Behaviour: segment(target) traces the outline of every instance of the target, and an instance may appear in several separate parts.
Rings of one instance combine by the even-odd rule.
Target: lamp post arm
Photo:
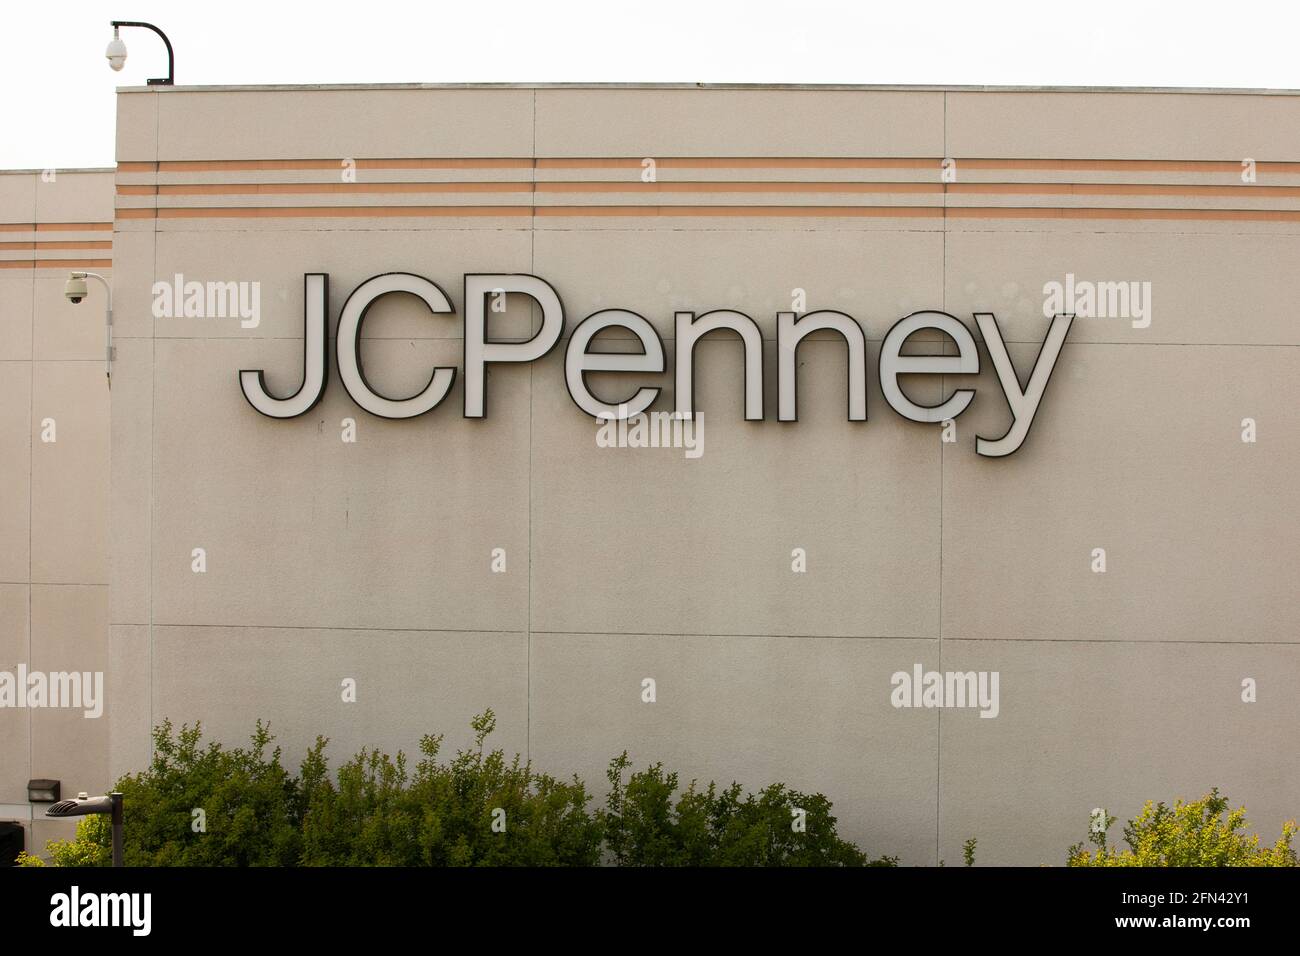
[[[91,272],[74,272],[73,276],[79,278],[93,278],[99,281],[104,287],[106,292],[108,304],[108,310],[111,315],[112,309],[112,287],[108,280],[103,276],[99,274]]]
[[[167,49],[169,65],[168,70],[168,76],[164,79],[159,78],[146,80],[148,85],[165,85],[170,86],[174,85],[174,52],[169,39],[161,29],[150,23],[138,21],[112,21],[110,25],[115,28],[122,27],[140,27],[148,29],[157,34],[163,41]]]

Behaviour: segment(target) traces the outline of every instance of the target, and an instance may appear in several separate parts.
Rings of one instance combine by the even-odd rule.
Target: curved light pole
[[[123,68],[127,55],[126,47],[119,35],[119,27],[137,27],[149,29],[158,35],[163,41],[167,49],[169,65],[167,78],[152,78],[147,80],[147,85],[161,85],[170,86],[174,85],[174,52],[169,39],[161,29],[151,23],[134,21],[111,21],[114,33],[105,53],[111,68],[115,71],[119,71]]]
[[[65,286],[65,296],[74,304],[78,304],[86,297],[87,291],[85,280],[90,277],[97,280],[104,286],[107,296],[107,302],[105,316],[105,365],[106,377],[111,389],[111,370],[114,353],[112,341],[113,323],[112,288],[108,280],[98,273],[75,271],[70,274]]]

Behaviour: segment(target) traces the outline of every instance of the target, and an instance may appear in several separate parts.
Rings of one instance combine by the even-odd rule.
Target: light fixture
[[[76,799],[57,801],[46,812],[46,817],[57,818],[101,814],[105,814],[111,816],[112,838],[112,866],[123,867],[123,795],[119,791],[104,796],[90,797],[84,792],[80,792]]]
[[[33,779],[28,781],[27,787],[29,803],[57,803],[60,798],[60,781],[52,779]]]
[[[135,21],[111,21],[114,32],[113,37],[106,49],[105,56],[114,71],[120,71],[124,66],[127,56],[127,49],[119,34],[120,27],[139,27],[149,29],[161,37],[168,51],[168,74],[166,78],[152,78],[147,80],[147,85],[174,85],[174,57],[172,45],[163,31],[153,24]]]
[[[119,28],[115,26],[112,39],[108,45],[105,54],[111,68],[116,72],[122,70],[127,57],[127,49],[124,42],[120,39]]]

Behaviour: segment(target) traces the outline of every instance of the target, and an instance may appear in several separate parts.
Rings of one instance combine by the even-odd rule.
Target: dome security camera
[[[114,28],[114,36],[106,48],[105,55],[112,70],[119,71],[123,69],[127,56],[127,48],[118,35],[118,28]]]
[[[85,277],[74,274],[66,281],[64,295],[69,299],[72,304],[80,304],[83,299],[88,295],[88,289]]]

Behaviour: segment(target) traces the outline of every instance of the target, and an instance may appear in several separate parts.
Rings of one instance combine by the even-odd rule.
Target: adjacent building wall
[[[44,170],[0,173],[0,670],[16,675],[20,665],[41,672],[77,671],[104,674],[108,669],[108,569],[109,393],[105,372],[104,288],[92,282],[89,297],[77,307],[64,298],[64,284],[71,268],[112,276],[113,170]],[[31,778],[60,779],[63,793],[102,792],[109,784],[107,712],[93,720],[74,708],[38,709],[0,708],[0,820],[32,821],[26,786]],[[28,850],[39,851],[47,839],[68,837],[73,823],[43,819],[44,806],[35,804],[36,820],[28,830]]]
[[[685,776],[826,792],[847,837],[911,864],[955,863],[972,835],[983,863],[1060,864],[1099,805],[1126,820],[1149,798],[1194,797],[1216,785],[1247,806],[1267,836],[1296,811],[1298,489],[1300,364],[1292,285],[1300,238],[1300,99],[1282,95],[973,91],[572,88],[125,90],[119,98],[115,253],[119,353],[112,397],[111,771],[147,763],[150,727],[167,717],[239,741],[267,717],[292,761],[321,733],[336,759],[363,745],[412,749],[424,731],[466,744],[472,713],[495,708],[498,745],[600,788],[608,759],[626,748],[638,765],[662,759]],[[460,364],[464,272],[531,273],[552,282],[566,308],[566,332],[597,308],[631,308],[656,325],[670,359],[658,409],[672,408],[673,310],[742,309],[765,331],[768,421],[742,422],[740,346],[719,336],[699,347],[696,386],[706,425],[705,454],[603,448],[563,387],[562,348],[530,366],[491,368],[487,419],[462,418],[460,381],[442,407],[415,421],[383,421],[358,410],[332,373],[323,403],[292,422],[262,418],[240,396],[237,371],[262,368],[277,395],[294,391],[301,375],[303,274],[330,273],[331,328],[348,293],[368,276],[402,269],[443,287],[459,316],[434,317],[408,300],[377,303],[365,327],[366,369],[390,395],[417,391],[435,364]],[[893,413],[880,394],[874,366],[888,327],[915,309],[997,313],[1022,376],[1043,341],[1043,284],[1066,278],[1152,283],[1152,321],[1078,318],[1026,446],[1007,460],[976,456],[975,434],[997,437],[1010,421],[987,355],[954,443]],[[811,309],[842,309],[864,324],[870,343],[869,422],[846,423],[844,345],[825,337],[800,348],[800,422],[775,422],[776,311],[794,307],[798,289]],[[1000,714],[891,707],[891,675],[914,668],[999,672]],[[261,322],[246,329],[237,318],[154,318],[151,287],[175,278],[260,283]],[[493,328],[504,338],[528,336],[534,310],[514,300]],[[951,377],[907,386],[929,403],[962,383]],[[31,580],[21,559],[13,572],[17,621]],[[52,576],[78,585],[99,580],[81,567]],[[807,573],[792,572],[793,549],[806,551]],[[1242,702],[1245,679],[1258,681],[1258,701]],[[41,391],[19,380],[15,402]]]

